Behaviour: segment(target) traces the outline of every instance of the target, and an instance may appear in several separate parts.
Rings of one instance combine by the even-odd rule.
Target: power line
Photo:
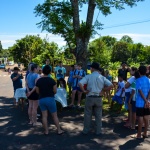
[[[113,28],[122,26],[126,26],[130,25],[143,23],[148,22],[150,22],[150,19],[148,19],[146,20],[133,22],[122,24],[115,25],[109,26],[107,28],[107,26],[102,29],[104,29]]]

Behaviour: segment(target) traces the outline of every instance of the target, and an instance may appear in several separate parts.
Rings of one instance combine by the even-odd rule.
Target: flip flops
[[[138,137],[137,137],[136,133],[135,135],[131,135],[130,137],[138,140],[142,140],[144,138]]]
[[[125,123],[124,127],[129,128],[131,128],[131,126],[126,124]]]
[[[50,134],[48,133],[44,133],[45,136],[48,136]]]
[[[62,132],[56,134],[58,135],[62,135],[66,132],[62,130]]]
[[[142,135],[142,136],[144,139],[149,137],[146,135]]]

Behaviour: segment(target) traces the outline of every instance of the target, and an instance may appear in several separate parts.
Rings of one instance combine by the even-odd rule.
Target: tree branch
[[[87,17],[86,22],[87,27],[91,29],[92,29],[93,18],[94,16],[95,7],[96,5],[95,0],[89,0],[88,9]],[[88,39],[90,38],[89,36]]]
[[[79,5],[78,0],[70,0],[72,6],[73,12],[73,25],[75,33],[79,30],[80,26],[79,13]]]

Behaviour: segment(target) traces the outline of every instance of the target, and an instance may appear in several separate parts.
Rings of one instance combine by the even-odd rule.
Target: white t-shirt
[[[122,95],[121,97],[125,97],[125,93],[123,90],[123,94],[122,91],[123,89],[124,91],[125,86],[125,82],[124,81],[120,82],[119,80],[118,84],[118,88],[116,94],[118,96],[120,96],[121,94],[122,92]]]
[[[130,87],[126,89],[125,88],[125,92],[131,92],[132,89],[131,88],[132,83],[135,81],[135,77],[134,76],[130,77],[127,81],[129,84],[130,82]]]

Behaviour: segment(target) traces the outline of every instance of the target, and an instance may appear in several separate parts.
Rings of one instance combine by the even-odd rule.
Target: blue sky
[[[33,12],[36,5],[45,1],[43,0],[1,0],[0,9],[0,40],[2,43],[3,48],[7,48],[15,43],[16,40],[22,38],[28,34],[29,35],[35,35],[39,34],[43,38],[48,34],[49,39],[50,43],[52,41],[56,42],[60,46],[66,45],[65,44],[65,43],[61,37],[50,34],[49,35],[46,31],[42,32],[41,33],[41,29],[37,28],[37,27],[36,23],[40,22],[40,17],[37,18]],[[98,17],[99,21],[104,24],[104,28],[103,30],[98,31],[98,33],[102,36],[109,35],[115,37],[119,39],[124,35],[128,35],[132,38],[135,43],[140,42],[146,45],[150,45],[150,12],[150,0],[146,0],[143,2],[139,2],[136,7],[131,8],[127,7],[123,10],[119,11],[119,10],[112,9],[112,14],[105,17],[100,13]],[[106,27],[111,27],[115,25],[119,25],[136,22],[140,22],[139,21],[143,22],[143,23],[117,27],[109,28],[105,28]],[[84,7],[83,12],[79,14],[81,15],[82,20],[86,19],[86,7]],[[96,18],[98,14],[98,10],[96,10],[95,13],[95,18]],[[144,23],[145,20],[149,20],[149,21]],[[95,37],[99,37],[98,35]]]

